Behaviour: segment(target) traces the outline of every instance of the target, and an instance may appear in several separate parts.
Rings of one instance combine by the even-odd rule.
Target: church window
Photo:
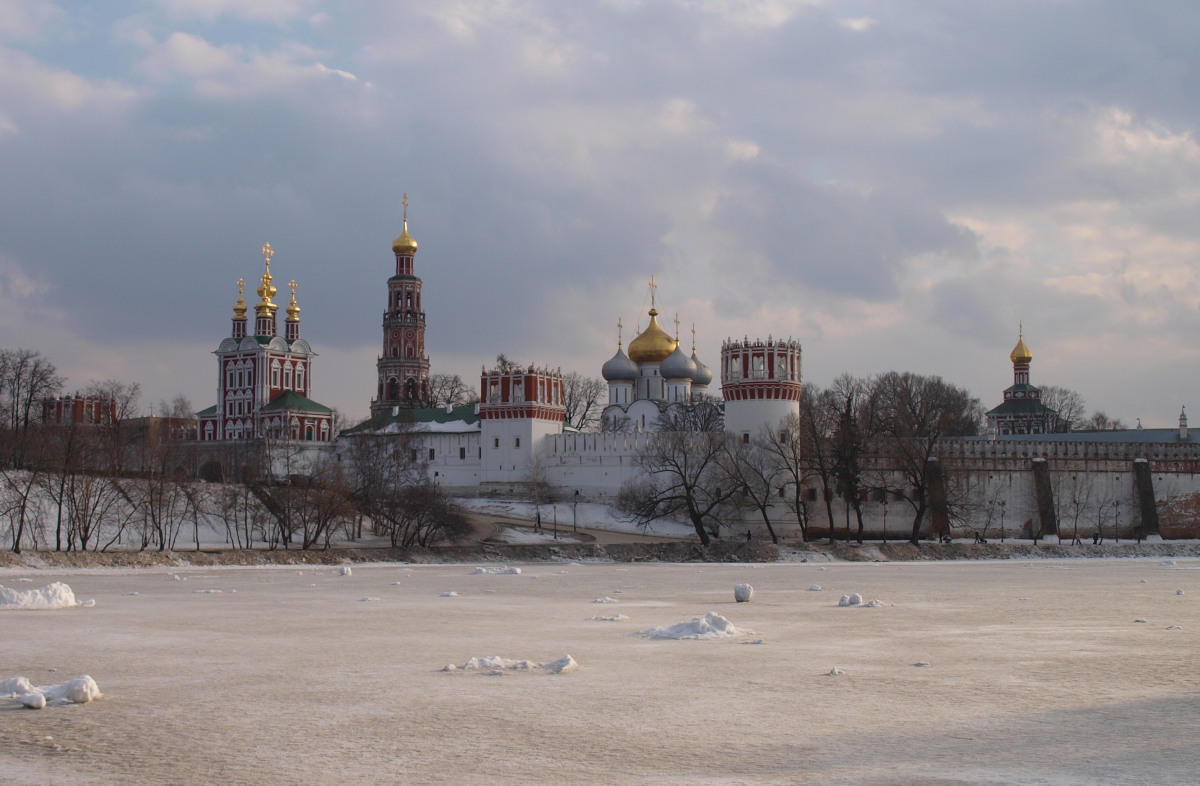
[[[234,372],[232,368],[227,369],[227,373],[226,388],[233,388],[235,379]]]
[[[322,421],[321,426],[321,436],[322,440],[328,440],[329,428],[329,421]]]
[[[277,388],[280,386],[280,364],[278,360],[272,361],[271,372],[271,388]]]
[[[431,460],[432,462],[435,458],[435,449],[433,448],[429,448],[428,454],[430,462]]]
[[[305,374],[303,365],[297,364],[295,375],[296,386],[296,390],[302,392],[304,388],[304,378]]]
[[[747,431],[742,434],[742,440],[743,444],[749,444],[750,440],[750,435]]]
[[[464,447],[460,447],[459,450],[459,456],[460,460],[465,460],[466,452],[466,448]]]
[[[388,379],[388,392],[387,399],[393,401],[399,399],[399,381],[394,377]]]
[[[293,369],[292,364],[289,363],[284,365],[284,389],[289,389],[292,387],[293,379]]]
[[[312,441],[314,438],[314,427],[310,424],[308,424],[305,429],[305,441]]]

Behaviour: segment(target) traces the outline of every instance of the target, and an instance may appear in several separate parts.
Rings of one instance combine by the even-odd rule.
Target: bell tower
[[[395,261],[395,274],[388,281],[388,306],[383,316],[383,351],[377,362],[378,378],[377,394],[371,405],[372,416],[389,411],[396,407],[413,408],[427,406],[429,391],[429,360],[425,353],[425,316],[421,301],[422,280],[414,275],[414,259],[418,245],[408,231],[407,220],[408,199],[405,193],[403,200],[403,229],[392,245]]]

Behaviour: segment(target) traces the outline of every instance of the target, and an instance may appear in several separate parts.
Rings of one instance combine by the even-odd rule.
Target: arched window
[[[295,378],[295,387],[298,392],[303,392],[304,388],[304,379],[305,373],[303,364],[298,363],[296,367]]]
[[[280,388],[280,362],[277,360],[273,360],[271,367],[271,388]]]
[[[399,399],[399,381],[394,377],[388,379],[387,390],[387,400],[395,401]]]
[[[291,363],[284,364],[284,389],[291,389],[293,382],[293,367]]]

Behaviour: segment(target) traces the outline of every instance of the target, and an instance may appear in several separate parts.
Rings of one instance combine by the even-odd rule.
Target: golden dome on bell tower
[[[404,209],[403,218],[403,229],[401,235],[396,238],[393,242],[392,247],[393,252],[398,255],[413,255],[417,251],[418,245],[417,241],[409,234],[407,224],[407,211],[408,203],[406,193],[401,201]]]
[[[650,322],[647,328],[629,343],[628,357],[634,362],[639,364],[661,362],[671,355],[679,343],[662,329],[657,322],[658,310],[652,307],[649,312]]]
[[[1023,340],[1023,327],[1019,334],[1018,342],[1010,354],[1010,359],[1014,365],[1028,365],[1032,359],[1032,353]]]

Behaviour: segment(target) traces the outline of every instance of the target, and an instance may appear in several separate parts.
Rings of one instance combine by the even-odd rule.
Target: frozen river
[[[14,700],[0,700],[0,781],[21,784],[136,783],[226,784],[365,783],[1070,784],[1195,783],[1200,776],[1200,667],[1200,560],[1014,563],[855,563],[744,565],[521,564],[521,574],[474,575],[472,565],[356,565],[348,577],[335,568],[290,567],[71,572],[0,570],[0,585],[29,590],[62,580],[93,607],[42,611],[0,611],[0,680],[21,675],[42,686],[90,673],[105,697],[92,703],[27,710]],[[688,621],[711,611],[726,617],[741,634],[712,640],[648,639],[634,632]],[[479,655],[550,662],[568,653],[580,664],[571,673],[440,671]],[[877,608],[839,608],[839,597],[853,592],[882,602]],[[734,603],[734,584],[753,584],[754,602]]]

